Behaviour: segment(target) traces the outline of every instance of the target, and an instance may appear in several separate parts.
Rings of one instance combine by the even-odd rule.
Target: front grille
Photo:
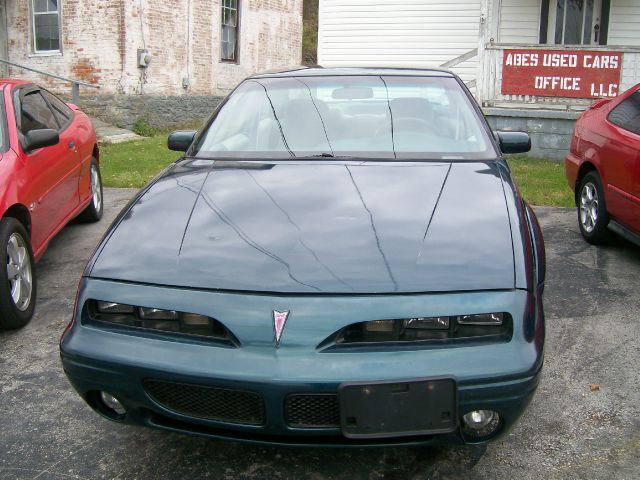
[[[296,394],[286,397],[284,411],[285,421],[290,427],[307,428],[336,427],[340,426],[340,416],[337,395],[333,394]]]
[[[265,421],[265,412],[263,400],[261,396],[253,392],[173,382],[151,379],[145,379],[143,384],[146,391],[152,399],[167,409],[186,416],[194,417],[230,423],[249,425],[263,425]]]

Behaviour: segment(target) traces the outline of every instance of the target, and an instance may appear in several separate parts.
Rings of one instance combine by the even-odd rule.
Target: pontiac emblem
[[[281,311],[273,310],[274,329],[275,339],[275,349],[279,348],[281,336],[290,311],[286,311],[282,312]]]

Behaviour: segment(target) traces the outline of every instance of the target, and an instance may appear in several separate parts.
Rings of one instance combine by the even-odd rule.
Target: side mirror
[[[525,132],[518,132],[498,131],[496,134],[502,153],[524,153],[530,151],[531,147],[531,140],[529,134]]]
[[[175,131],[169,134],[167,143],[168,149],[176,151],[187,151],[193,141],[197,131]]]
[[[59,142],[59,137],[58,132],[52,129],[38,129],[34,130],[31,130],[26,133],[24,143],[24,150],[28,152],[45,147],[55,145]]]

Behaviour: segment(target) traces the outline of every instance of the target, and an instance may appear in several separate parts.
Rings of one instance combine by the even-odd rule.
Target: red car
[[[99,153],[95,132],[88,117],[75,106],[64,102],[46,90],[28,82],[0,79],[0,249],[5,252],[6,268],[0,268],[0,329],[17,328],[26,324],[33,314],[36,298],[35,262],[41,257],[53,236],[76,216],[85,221],[96,221],[101,218],[103,206],[101,177],[99,167]]]
[[[570,187],[574,190],[578,214],[580,231],[587,242],[594,244],[603,244],[611,230],[640,245],[640,83],[615,98],[596,101],[578,120],[573,133],[570,151],[565,162],[565,171]]]

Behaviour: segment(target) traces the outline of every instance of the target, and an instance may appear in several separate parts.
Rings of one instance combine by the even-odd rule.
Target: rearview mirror
[[[343,87],[333,90],[332,95],[332,99],[355,100],[368,99],[373,98],[374,94],[372,88],[363,86],[362,87],[354,86],[349,86],[347,87]]]
[[[529,134],[525,132],[498,131],[496,134],[502,153],[507,153],[511,154],[516,153],[524,153],[530,151],[531,147],[531,140]]]
[[[168,149],[176,151],[187,151],[193,141],[197,131],[173,131],[168,137]]]
[[[59,142],[59,137],[58,132],[52,129],[38,129],[34,130],[31,130],[27,132],[24,138],[24,150],[28,152],[45,147],[55,145]]]

